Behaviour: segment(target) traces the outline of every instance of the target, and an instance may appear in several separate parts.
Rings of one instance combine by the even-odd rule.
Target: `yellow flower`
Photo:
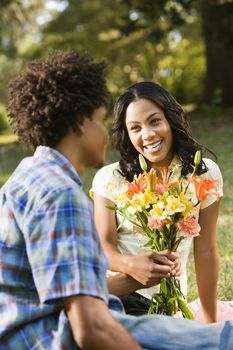
[[[166,218],[166,214],[164,214],[164,203],[161,201],[157,203],[153,205],[153,206],[150,212],[151,216],[155,219],[165,220],[164,219]]]
[[[185,207],[185,209],[183,213],[185,219],[186,218],[189,216],[191,216],[191,215],[195,210],[193,206],[193,203],[191,201],[183,199],[183,201],[182,201]]]
[[[145,192],[144,193],[144,202],[146,207],[148,207],[152,204],[156,203],[158,199],[157,195],[155,195],[155,193],[148,188],[147,188]]]
[[[167,203],[166,212],[168,215],[172,215],[178,212],[183,212],[185,210],[185,206],[184,205],[181,201],[179,197],[169,196],[167,198]]]
[[[120,207],[124,207],[130,202],[126,192],[125,191],[121,191],[114,199],[114,202]]]
[[[145,202],[144,196],[143,193],[138,193],[140,194],[134,194],[134,195],[130,202],[130,207],[131,205],[132,209],[133,212],[140,211],[146,207]]]

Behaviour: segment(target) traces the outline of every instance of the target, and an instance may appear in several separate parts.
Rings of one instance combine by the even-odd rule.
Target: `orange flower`
[[[145,179],[146,179],[148,188],[152,191],[154,191],[156,187],[156,181],[158,181],[155,169],[151,168],[149,172],[150,173],[144,173]]]
[[[198,179],[191,177],[188,178],[188,181],[194,184],[195,188],[196,194],[198,201],[202,201],[209,195],[214,195],[218,198],[216,199],[219,200],[219,195],[215,190],[219,182],[219,180],[209,180],[202,176]]]
[[[172,174],[172,168],[166,167],[160,167],[160,171],[162,179],[163,180],[159,180],[158,178],[157,184],[159,188],[163,188],[163,192],[165,190],[167,190],[172,187],[178,187],[179,185],[178,181],[172,182],[169,183],[169,180]]]
[[[144,177],[143,178],[143,174],[139,174],[139,176],[135,178],[132,182],[129,182],[127,179],[125,182],[128,188],[126,194],[129,199],[132,199],[133,195],[142,192],[142,194],[145,190],[147,186],[147,184]]]

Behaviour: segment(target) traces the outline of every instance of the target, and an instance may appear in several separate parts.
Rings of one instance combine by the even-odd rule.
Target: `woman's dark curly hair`
[[[206,151],[207,149],[203,146],[195,141],[190,132],[190,127],[185,113],[182,108],[170,94],[161,86],[153,82],[140,82],[128,88],[118,99],[115,104],[114,111],[114,121],[112,131],[112,142],[114,147],[119,151],[121,156],[119,164],[120,166],[120,173],[129,180],[132,181],[134,175],[140,173],[141,171],[138,159],[138,153],[130,141],[125,121],[127,108],[130,103],[142,98],[154,102],[163,112],[171,128],[173,136],[173,150],[179,157],[182,163],[182,169],[181,174],[184,176],[193,171],[194,156],[197,150]],[[196,171],[198,175],[199,175],[207,171],[207,167],[202,160]]]
[[[33,150],[40,145],[55,147],[64,136],[72,129],[77,132],[86,117],[91,118],[94,110],[101,106],[106,105],[106,101],[108,94],[106,87],[105,72],[105,62],[95,63],[88,55],[80,56],[78,53],[57,51],[46,59],[36,60],[29,63],[26,71],[18,76],[15,80],[10,83],[8,112],[11,127],[21,140]]]

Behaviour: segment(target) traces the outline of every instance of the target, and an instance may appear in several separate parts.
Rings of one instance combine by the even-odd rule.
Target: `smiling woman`
[[[173,156],[172,143],[173,140],[171,128],[162,110],[156,105],[152,101],[142,98],[130,104],[126,112],[126,126],[131,143],[139,153],[144,155],[147,159],[151,167],[152,167],[158,170],[160,166],[168,166],[171,162]]]
[[[114,107],[113,144],[120,153],[120,161],[107,166],[98,171],[93,182],[95,217],[97,228],[106,254],[109,259],[109,285],[110,291],[121,296],[127,313],[138,315],[147,313],[152,294],[159,292],[159,283],[163,277],[175,276],[179,279],[182,293],[187,296],[187,263],[193,240],[197,284],[205,322],[215,322],[217,311],[217,284],[219,259],[216,238],[216,228],[219,206],[216,196],[212,195],[202,201],[196,207],[194,218],[201,228],[200,235],[194,238],[190,237],[183,239],[178,248],[179,257],[166,251],[162,253],[152,252],[146,248],[147,238],[140,228],[125,219],[117,213],[109,210],[106,206],[115,206],[116,198],[126,180],[131,182],[136,175],[140,174],[141,170],[137,154],[142,154],[145,158],[149,169],[155,169],[158,177],[161,177],[161,167],[170,167],[173,173],[168,182],[181,181],[192,173],[196,151],[206,151],[205,147],[195,141],[191,134],[186,114],[174,98],[161,85],[151,82],[142,82],[129,87],[118,99]],[[223,195],[222,188],[222,177],[218,166],[212,159],[202,158],[196,169],[196,175],[201,178],[218,181],[217,191],[220,197]],[[191,183],[192,203],[197,203],[194,187]]]

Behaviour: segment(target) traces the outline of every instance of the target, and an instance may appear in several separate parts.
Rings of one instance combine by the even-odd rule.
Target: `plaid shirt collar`
[[[35,159],[36,157],[40,158],[42,157],[47,159],[48,161],[55,162],[60,166],[63,171],[67,173],[67,175],[73,179],[77,184],[81,186],[82,185],[82,181],[79,175],[74,167],[70,161],[61,153],[57,150],[47,146],[38,146],[34,154]]]

